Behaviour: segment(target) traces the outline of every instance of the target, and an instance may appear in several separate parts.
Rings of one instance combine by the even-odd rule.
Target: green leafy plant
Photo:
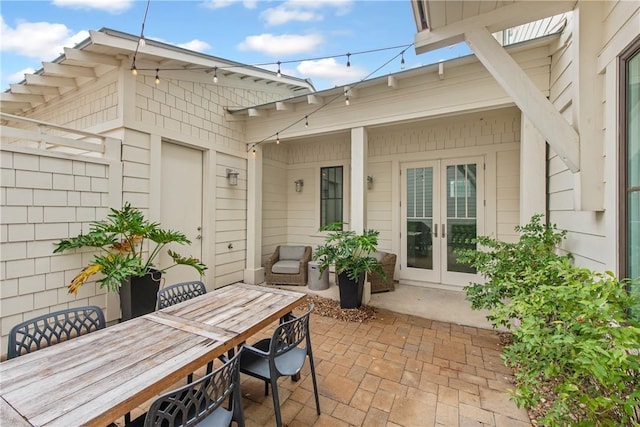
[[[373,230],[365,230],[362,234],[358,234],[354,231],[343,229],[346,223],[340,222],[334,222],[320,229],[320,231],[328,231],[324,244],[318,246],[314,253],[313,259],[318,261],[320,275],[333,264],[337,275],[346,272],[351,280],[356,281],[362,273],[375,271],[386,277],[379,262],[369,255],[377,250],[379,231]]]
[[[76,293],[79,288],[91,275],[101,272],[103,276],[98,282],[100,286],[116,292],[124,280],[131,276],[143,276],[152,269],[157,269],[154,262],[166,245],[171,243],[186,244],[191,243],[183,233],[177,231],[162,229],[159,224],[146,220],[142,212],[126,203],[121,210],[112,209],[104,220],[92,223],[88,233],[67,239],[63,239],[58,242],[53,252],[60,253],[65,251],[89,247],[99,249],[91,264],[84,268],[71,282],[68,286],[69,293]],[[164,271],[176,265],[186,265],[194,267],[202,276],[207,267],[197,259],[192,257],[185,257],[168,249],[168,253],[175,264],[160,270]],[[150,242],[148,256],[145,247],[146,242]]]
[[[517,317],[504,306],[506,301],[518,294],[526,294],[533,288],[543,283],[547,285],[558,282],[555,269],[546,268],[556,262],[569,262],[572,258],[571,254],[560,255],[555,252],[558,245],[565,237],[567,231],[558,231],[555,225],[541,224],[542,215],[534,215],[527,225],[514,227],[521,234],[518,242],[513,243],[505,242],[486,236],[480,236],[475,240],[479,249],[456,250],[458,261],[470,264],[487,278],[486,283],[472,283],[464,288],[468,299],[472,304],[472,309],[486,309],[492,312],[487,318],[495,327],[501,326],[510,327],[512,318]]]
[[[637,297],[626,292],[626,283],[617,279],[611,272],[597,273],[587,269],[574,267],[565,262],[558,262],[553,265],[563,284],[541,285],[530,289],[528,294],[515,294],[509,304],[522,322],[513,332],[513,343],[504,350],[503,358],[508,365],[514,368],[517,384],[513,397],[518,406],[535,407],[545,402],[547,409],[545,415],[538,421],[543,425],[559,426],[566,425],[633,425],[634,409],[640,408],[640,325],[628,316],[628,310],[639,301]],[[532,271],[522,279],[527,280]]]

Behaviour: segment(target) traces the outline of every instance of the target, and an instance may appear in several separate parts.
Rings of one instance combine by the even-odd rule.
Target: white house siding
[[[602,133],[598,135],[603,144],[605,210],[600,212],[579,211],[574,202],[575,177],[569,172],[563,162],[550,150],[548,161],[548,199],[549,221],[568,231],[567,238],[562,247],[573,254],[577,264],[597,270],[617,270],[617,219],[618,215],[617,180],[618,161],[617,156],[618,99],[617,88],[618,72],[617,57],[633,40],[640,32],[640,3],[625,1],[608,1],[597,4],[601,20],[595,25],[591,25],[586,31],[598,32],[601,45],[597,58],[598,70],[601,74],[601,80],[594,80],[592,84],[601,85],[603,94],[602,105]],[[550,80],[550,100],[569,122],[573,123],[573,99],[576,88],[573,84],[577,63],[574,46],[576,36],[573,32],[575,27],[574,16],[569,15],[567,28],[553,53]]]
[[[43,154],[32,151],[4,147],[0,152],[2,178],[0,185],[2,204],[0,227],[1,233],[0,251],[2,255],[0,263],[0,314],[1,346],[3,354],[7,347],[7,335],[11,327],[21,321],[55,310],[91,304],[105,308],[105,292],[92,281],[85,283],[79,290],[77,296],[67,294],[67,284],[93,257],[87,250],[81,254],[53,254],[54,245],[58,240],[87,231],[91,222],[103,218],[108,212],[109,201],[110,177],[112,173],[119,174],[117,167],[102,159],[79,158],[60,154]]]
[[[380,230],[380,250],[399,252],[399,202],[400,182],[393,175],[399,173],[400,162],[484,155],[489,166],[495,169],[495,176],[486,191],[487,197],[495,200],[487,205],[497,212],[487,216],[495,221],[485,228],[505,241],[516,239],[514,228],[519,222],[519,164],[520,112],[516,107],[387,127],[368,129],[369,153],[367,174],[374,177],[373,187],[367,190],[367,227]],[[326,136],[264,146],[263,150],[265,159],[263,178],[263,261],[272,254],[276,244],[305,244],[315,246],[323,241],[323,236],[317,232],[319,223],[319,169],[323,166],[344,165],[346,173],[350,163],[350,134],[330,134]],[[303,191],[296,194],[293,182],[298,179],[304,179]],[[349,181],[345,178],[346,187]]]

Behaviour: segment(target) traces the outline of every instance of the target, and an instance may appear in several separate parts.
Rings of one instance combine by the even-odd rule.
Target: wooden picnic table
[[[53,425],[62,426],[106,425],[118,419],[212,360],[232,349],[303,302],[305,294],[260,286],[237,283],[213,291],[185,302],[31,353],[0,363],[0,393],[1,425],[15,425],[21,416],[25,425],[42,426]]]

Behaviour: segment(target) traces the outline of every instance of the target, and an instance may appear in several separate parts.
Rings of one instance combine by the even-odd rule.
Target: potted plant
[[[340,296],[340,308],[358,308],[361,304],[364,284],[365,274],[374,271],[380,273],[384,278],[385,274],[379,262],[369,255],[377,250],[379,230],[365,230],[361,235],[351,230],[344,230],[344,222],[335,222],[320,229],[320,231],[328,231],[324,244],[317,246],[313,257],[318,263],[320,276],[329,266],[334,265]]]
[[[99,252],[95,254],[93,261],[76,276],[68,286],[68,292],[76,294],[79,288],[92,275],[100,272],[103,276],[97,282],[101,287],[120,293],[122,321],[154,311],[157,293],[162,272],[176,265],[187,265],[193,267],[202,275],[207,267],[197,259],[190,256],[185,258],[172,250],[167,251],[175,264],[160,270],[154,263],[165,246],[170,243],[191,244],[186,236],[180,232],[161,228],[159,224],[146,220],[142,212],[126,203],[121,210],[112,209],[104,220],[93,222],[88,233],[67,239],[60,240],[53,252],[60,253],[69,250],[87,247],[98,248]],[[148,252],[145,244],[149,243]]]

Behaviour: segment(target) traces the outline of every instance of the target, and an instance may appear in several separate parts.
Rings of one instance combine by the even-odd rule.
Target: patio
[[[378,309],[376,319],[363,323],[349,323],[313,314],[311,318],[312,341],[317,372],[322,414],[318,417],[315,412],[312,386],[307,362],[298,383],[284,377],[279,381],[283,420],[289,427],[304,426],[458,426],[492,425],[499,426],[531,426],[526,410],[517,408],[509,399],[507,391],[511,386],[512,375],[499,358],[501,349],[498,335],[489,330],[421,318],[416,316]],[[271,396],[264,396],[263,382],[242,375],[242,390],[245,415],[248,426],[275,426]],[[270,327],[249,341],[269,336]],[[142,408],[131,415],[140,415]]]

